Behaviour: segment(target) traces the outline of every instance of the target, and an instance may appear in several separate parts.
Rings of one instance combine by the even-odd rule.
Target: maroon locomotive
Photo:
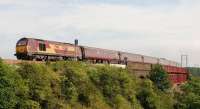
[[[22,38],[17,42],[16,49],[16,54],[17,59],[26,60],[64,60],[73,59],[75,58],[79,60],[84,60],[91,61],[95,63],[101,63],[118,64],[122,64],[126,65],[130,63],[137,65],[138,63],[142,65],[147,67],[148,69],[143,68],[141,67],[144,71],[146,70],[148,71],[151,65],[154,64],[160,64],[164,66],[165,70],[169,73],[171,81],[174,83],[181,83],[187,80],[188,73],[187,72],[185,68],[181,68],[179,64],[176,62],[168,60],[162,58],[158,58],[147,56],[142,55],[123,52],[111,50],[83,46],[79,46],[72,44],[45,40],[30,38]]]

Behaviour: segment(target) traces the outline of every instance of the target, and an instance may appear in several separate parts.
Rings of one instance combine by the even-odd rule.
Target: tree
[[[168,77],[168,73],[164,70],[162,66],[157,64],[158,65],[154,65],[150,72],[150,80],[152,80],[159,90],[160,89],[162,91],[164,91],[170,88],[171,84],[170,86],[170,82]]]
[[[182,93],[178,93],[174,95],[176,95],[175,97],[177,102],[176,103],[174,107],[176,108],[174,109],[199,109],[200,105],[200,90],[199,92],[200,88],[200,78],[196,78],[192,77],[193,78],[186,83],[187,84],[182,85],[181,89],[182,91]]]
[[[52,107],[49,106],[55,107],[52,105],[57,105],[55,101],[57,101],[57,99],[54,94],[56,92],[52,89],[56,89],[53,87],[60,83],[55,82],[59,80],[57,80],[57,75],[54,75],[54,73],[44,65],[42,64],[32,64],[25,63],[21,64],[18,70],[19,73],[26,82],[27,80],[27,82],[29,89],[29,99],[30,97],[32,101],[28,103],[25,102],[24,104],[26,107],[30,107],[25,105],[31,105],[31,107],[37,107],[39,104],[40,106],[40,107],[44,109],[48,109]],[[51,100],[55,100],[54,102]]]
[[[143,107],[145,109],[160,109],[158,102],[159,102],[158,99],[158,97],[156,93],[154,92],[153,87],[154,87],[152,83],[152,81],[148,80],[144,80],[146,81],[142,82],[141,86],[137,94],[137,98],[140,102],[140,103]]]
[[[140,109],[141,107],[135,95],[136,91],[135,93],[136,84],[127,71],[122,69],[106,66],[102,67],[97,67],[97,68],[92,70],[89,72],[88,73],[90,77],[91,80],[101,92],[103,95],[107,103],[112,107],[116,109],[123,109],[126,107],[127,109],[131,108],[135,108]]]
[[[25,84],[23,80],[19,74],[15,72],[15,68],[5,64],[0,59],[0,109],[10,109],[15,108],[17,104],[18,104],[20,99],[24,97],[28,90],[28,88]]]

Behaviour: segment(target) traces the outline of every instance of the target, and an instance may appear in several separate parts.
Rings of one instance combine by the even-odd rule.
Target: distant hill
[[[194,67],[189,67],[187,68],[190,73],[194,76],[200,76],[200,68]]]

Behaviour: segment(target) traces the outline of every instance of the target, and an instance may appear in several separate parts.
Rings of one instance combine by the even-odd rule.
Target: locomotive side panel
[[[28,43],[27,48],[28,48],[28,52],[33,54],[33,53],[37,52],[38,49],[37,48],[38,46],[36,40],[32,39],[28,39]]]
[[[74,45],[70,44],[59,43],[50,41],[46,41],[44,42],[46,46],[46,51],[44,51],[40,50],[40,47],[38,47],[38,53],[46,53],[50,55],[55,55],[69,57],[80,57],[78,58],[82,57],[82,55],[80,47],[76,46],[76,48]],[[40,46],[40,42],[41,43],[40,41],[38,45]]]

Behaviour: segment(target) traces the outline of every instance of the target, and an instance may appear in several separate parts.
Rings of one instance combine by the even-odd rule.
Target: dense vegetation
[[[189,83],[187,83],[181,87],[183,91],[182,93],[176,93],[175,98],[176,96],[176,100],[177,100],[175,105],[175,109],[200,109],[200,78],[195,78],[193,77],[192,79],[187,82]]]
[[[23,63],[19,65],[15,66],[11,65],[7,65],[0,61],[0,109],[69,109],[174,109],[198,109],[200,106],[200,79],[193,78],[186,84],[181,87],[183,91],[179,92],[175,92],[171,90],[169,81],[167,79],[167,73],[158,65],[152,69],[150,77],[146,79],[141,80],[137,78],[132,74],[128,73],[128,71],[123,69],[106,66],[99,66],[91,65],[86,63],[78,62],[61,62],[41,64],[33,64]],[[163,81],[159,80],[160,77]]]
[[[200,76],[200,68],[196,67],[189,67],[186,69],[188,69],[190,73],[194,76]]]
[[[159,89],[163,91],[167,91],[169,88],[170,90],[171,84],[169,80],[167,72],[165,71],[161,65],[154,65],[151,71],[150,72],[150,80],[152,80],[155,84],[155,86]]]

